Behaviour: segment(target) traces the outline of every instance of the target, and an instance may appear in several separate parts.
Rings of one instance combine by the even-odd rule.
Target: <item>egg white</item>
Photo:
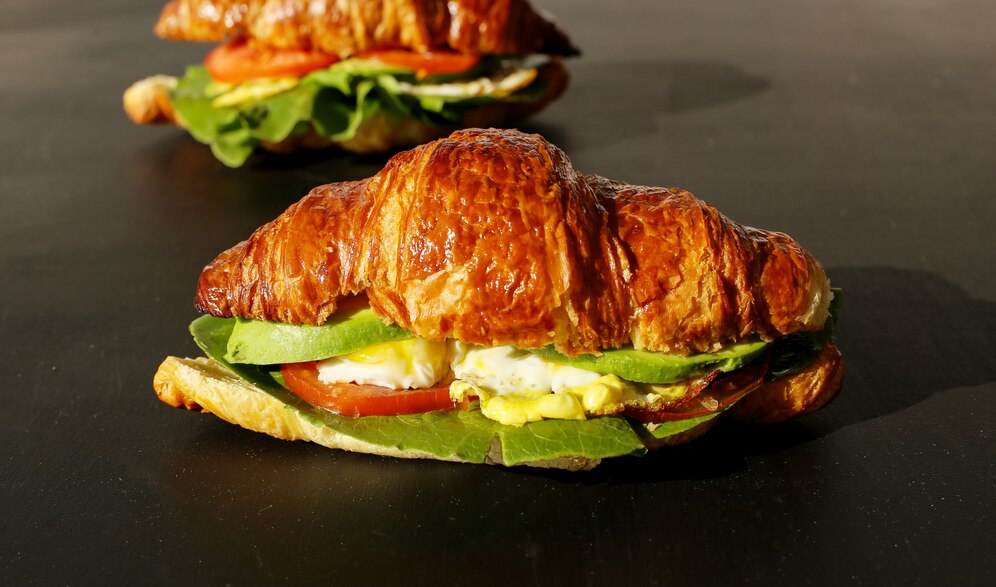
[[[376,344],[352,353],[318,362],[319,380],[326,383],[347,382],[374,385],[395,389],[402,389],[430,387],[444,378],[449,371],[447,346],[446,342],[434,342],[419,338],[406,339],[406,340]]]

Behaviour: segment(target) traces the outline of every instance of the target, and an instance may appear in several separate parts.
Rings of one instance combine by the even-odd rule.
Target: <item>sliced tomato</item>
[[[253,79],[281,77],[297,77],[312,71],[330,66],[339,60],[338,56],[320,52],[295,49],[256,48],[244,39],[239,38],[214,48],[205,58],[205,67],[213,79],[222,82],[237,84]]]
[[[467,55],[449,51],[439,51],[417,52],[401,50],[372,50],[356,55],[360,58],[377,60],[389,64],[415,70],[421,75],[450,74],[462,73],[474,67],[481,57],[477,55]]]
[[[350,416],[380,416],[421,413],[433,411],[453,409],[459,406],[450,399],[449,384],[427,388],[398,390],[372,385],[363,385],[351,383],[326,383],[318,380],[317,362],[282,364],[281,371],[285,385],[296,395],[310,404],[335,413]]]

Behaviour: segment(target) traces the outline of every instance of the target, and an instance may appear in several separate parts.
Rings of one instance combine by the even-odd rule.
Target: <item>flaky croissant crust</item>
[[[311,48],[345,57],[365,50],[387,48],[402,48],[421,52],[436,49],[449,49],[468,54],[517,54],[540,53],[567,55],[578,53],[567,37],[548,17],[532,8],[527,0],[172,0],[165,7],[155,28],[156,34],[167,39],[201,41],[219,41],[231,36],[244,36],[264,45],[277,48]]]
[[[215,316],[237,316],[289,323],[321,324],[329,318],[345,295],[366,294],[375,313],[423,337],[437,340],[452,338],[472,343],[533,348],[552,344],[570,356],[633,343],[635,348],[676,353],[705,352],[732,341],[755,337],[770,338],[822,328],[831,296],[827,277],[819,263],[787,235],[740,226],[684,190],[629,185],[577,172],[564,153],[541,137],[510,130],[469,129],[394,156],[380,173],[366,180],[319,186],[275,220],[211,262],[200,276],[195,306]]]

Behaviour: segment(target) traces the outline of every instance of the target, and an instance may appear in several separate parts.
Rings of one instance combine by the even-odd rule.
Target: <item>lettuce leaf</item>
[[[724,411],[730,407],[729,405],[727,408],[708,414],[692,418],[656,423],[648,423],[642,424],[647,434],[657,439],[662,439],[687,431],[703,423],[718,417]]]
[[[772,358],[767,377],[769,381],[774,379],[801,371],[819,354],[831,339],[839,315],[843,297],[842,289],[831,289],[833,296],[829,308],[830,315],[821,331],[813,333],[796,333],[775,341],[772,345]]]
[[[171,94],[171,101],[192,136],[200,142],[210,145],[215,156],[227,166],[236,167],[243,165],[261,141],[276,142],[311,131],[331,140],[342,141],[353,138],[363,122],[380,112],[399,118],[412,118],[427,124],[444,127],[459,123],[467,109],[494,98],[428,97],[420,98],[402,94],[399,83],[435,83],[436,77],[417,81],[414,71],[369,60],[348,59],[321,70],[304,75],[297,86],[279,94],[236,106],[217,107],[212,104],[214,84],[203,65],[189,66]],[[538,81],[503,100],[532,101],[540,99],[546,90]],[[497,61],[485,59],[482,65],[463,75],[464,80],[498,66]]]

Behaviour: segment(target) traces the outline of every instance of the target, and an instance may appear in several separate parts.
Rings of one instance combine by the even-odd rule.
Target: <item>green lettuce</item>
[[[654,438],[659,440],[682,433],[719,416],[724,411],[734,404],[725,408],[712,413],[686,419],[642,424],[645,433]]]
[[[342,141],[353,138],[362,123],[380,112],[401,119],[413,119],[443,128],[459,123],[465,111],[478,104],[496,100],[488,97],[417,97],[403,94],[400,83],[435,83],[457,79],[472,79],[497,66],[497,61],[485,58],[480,66],[460,76],[436,76],[417,81],[414,71],[370,60],[347,59],[322,70],[306,74],[296,87],[278,94],[235,106],[219,107],[212,105],[217,86],[202,65],[190,66],[171,94],[171,101],[192,136],[198,141],[209,145],[217,158],[230,167],[241,166],[261,142],[278,142],[313,131],[329,140]],[[537,101],[546,90],[542,83],[536,82],[503,100],[510,101]]]
[[[833,296],[829,308],[830,315],[821,331],[814,333],[796,333],[775,341],[772,345],[772,357],[767,377],[771,380],[801,371],[817,356],[830,341],[840,312],[840,308],[843,300],[843,294],[841,289],[832,289]]]

